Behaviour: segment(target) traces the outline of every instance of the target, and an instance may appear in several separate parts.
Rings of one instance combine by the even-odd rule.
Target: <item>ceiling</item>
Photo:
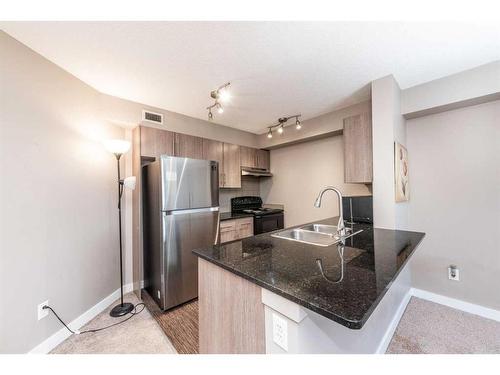
[[[214,122],[259,134],[280,117],[301,113],[304,120],[370,98],[370,81],[392,73],[401,87],[405,88],[483,64],[500,58],[500,24],[444,23],[328,22],[9,22],[1,22],[1,29],[101,92],[203,119],[207,118],[206,107],[212,103],[208,92],[230,80],[232,99],[223,114],[214,113]]]

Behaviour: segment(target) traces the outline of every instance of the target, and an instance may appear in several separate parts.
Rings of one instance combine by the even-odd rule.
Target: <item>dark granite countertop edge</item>
[[[258,279],[252,277],[236,269],[225,263],[219,262],[208,256],[194,250],[193,253],[199,257],[251,282],[259,286],[277,294],[282,297],[298,304],[342,325],[352,329],[359,329],[363,326],[364,322],[360,321],[353,321],[346,319],[320,307],[313,305],[303,300],[281,290]]]
[[[425,236],[425,232],[412,251],[411,255],[405,259],[403,263],[394,276],[392,280],[384,289],[366,312],[360,320],[350,320],[333,313],[318,306],[312,304],[271,285],[268,284],[256,278],[250,276],[236,269],[225,263],[216,260],[207,255],[194,250],[193,253],[197,256],[228,271],[256,284],[257,285],[277,294],[282,297],[298,304],[319,314],[344,326],[350,329],[357,330],[362,328],[387,292],[393,284],[394,280],[396,279],[412,257],[414,253],[420,245]]]
[[[220,212],[220,221],[234,220],[236,219],[249,217],[253,217],[253,214],[247,213],[249,214],[241,213],[234,214],[230,212]]]
[[[360,320],[355,322],[360,324],[359,328],[353,328],[355,329],[359,329],[363,327],[370,317],[383,298],[392,286],[395,280],[406,266],[413,255],[422,242],[425,236],[425,233],[421,233],[423,234],[418,243],[414,247],[411,254],[404,260],[401,266],[394,275],[391,281],[386,285],[384,289],[372,304],[370,308],[368,309]],[[396,231],[409,232],[404,230],[398,230]]]

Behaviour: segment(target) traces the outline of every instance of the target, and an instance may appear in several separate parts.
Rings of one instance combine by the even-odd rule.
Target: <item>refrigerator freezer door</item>
[[[168,309],[198,297],[198,275],[197,258],[191,251],[195,249],[205,247],[218,243],[219,208],[208,208],[167,212],[163,212],[163,272],[162,283],[163,295],[161,299],[162,309]]]
[[[198,208],[215,207],[219,207],[218,196],[218,163],[214,161],[175,157],[163,155],[161,158],[161,173],[162,211],[169,211]]]

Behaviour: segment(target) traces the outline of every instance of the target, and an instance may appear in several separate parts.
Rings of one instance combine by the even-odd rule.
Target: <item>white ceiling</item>
[[[215,114],[215,122],[260,134],[279,117],[302,112],[304,120],[369,98],[369,83],[373,80],[392,73],[403,88],[408,87],[477,66],[500,58],[500,24],[340,22],[49,22],[1,22],[2,29],[31,48],[95,88],[104,93],[166,109],[202,119],[207,119],[206,106],[212,103],[208,92],[227,81],[231,81],[232,99],[223,115]]]

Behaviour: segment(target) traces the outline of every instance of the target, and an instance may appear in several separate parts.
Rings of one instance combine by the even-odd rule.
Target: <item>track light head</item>
[[[227,88],[223,88],[218,94],[218,100],[219,100],[223,103],[228,103],[230,100],[231,96]]]
[[[296,119],[296,129],[299,130],[302,128],[301,122],[299,120],[297,116]]]
[[[208,116],[208,120],[211,121],[213,120],[213,115],[211,109],[209,109]]]
[[[282,124],[278,127],[277,132],[280,134],[282,134],[284,130],[283,124]]]
[[[220,114],[222,114],[224,111],[223,107],[218,103],[217,108],[217,112]]]
[[[273,137],[272,130],[270,127],[269,130],[267,134],[267,137],[270,139]]]

